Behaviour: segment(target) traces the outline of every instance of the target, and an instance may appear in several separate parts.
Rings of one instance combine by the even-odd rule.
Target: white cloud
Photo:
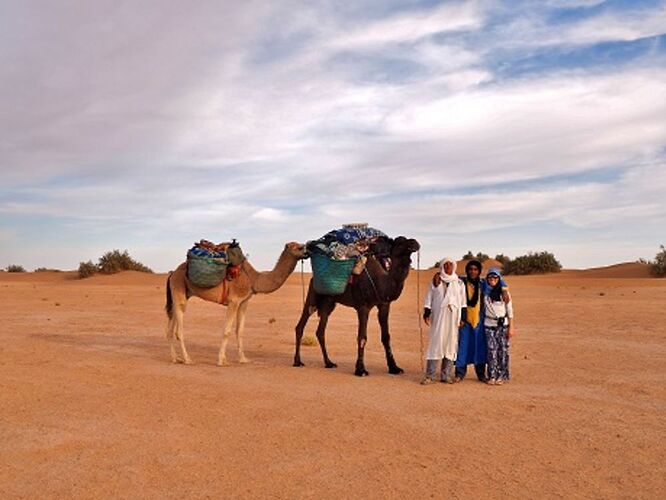
[[[282,211],[271,208],[265,207],[253,213],[252,218],[267,222],[281,222],[286,220],[286,216]]]
[[[560,24],[550,24],[540,15],[528,12],[516,18],[504,28],[499,30],[499,37],[504,48],[525,46],[534,47],[590,45],[605,42],[628,42],[648,37],[658,36],[666,33],[666,6],[661,5],[652,9],[642,8],[613,10],[607,9],[596,15]]]
[[[445,32],[450,32],[477,29],[483,25],[484,17],[480,2],[474,1],[446,3],[434,9],[414,12],[402,13],[371,23],[355,29],[340,30],[336,36],[324,42],[324,48],[332,50],[370,48],[379,46],[384,47],[389,44],[393,44],[417,41],[434,34]]]
[[[96,7],[70,11],[17,2],[10,22],[0,20],[0,54],[6,61],[0,92],[14,97],[0,110],[0,122],[11,124],[0,138],[0,161],[5,189],[0,191],[0,216],[13,220],[36,217],[62,225],[71,239],[95,239],[94,252],[129,241],[148,255],[162,255],[158,270],[183,254],[173,246],[202,237],[240,238],[260,267],[270,265],[284,241],[315,238],[343,222],[362,219],[393,234],[424,235],[428,244],[442,246],[442,220],[456,220],[443,234],[465,240],[483,231],[553,221],[575,231],[590,231],[646,218],[653,221],[664,213],[664,204],[655,186],[664,185],[663,148],[666,143],[666,100],[666,72],[651,60],[602,71],[590,67],[569,73],[551,69],[519,80],[497,79],[487,58],[513,44],[590,44],[585,31],[600,39],[625,39],[657,31],[665,9],[629,14],[624,32],[617,31],[619,14],[609,13],[554,29],[529,10],[519,17],[526,31],[517,34],[518,23],[501,32],[483,31],[494,7],[491,2],[448,2],[434,9],[399,13],[376,21],[337,18],[318,3],[291,9],[267,2],[252,5],[203,2],[190,9],[99,2]],[[606,182],[577,181],[480,192],[478,187],[610,168],[624,170],[622,178]],[[3,230],[18,257],[30,226],[20,231]],[[393,60],[411,62],[402,78],[390,78]],[[270,41],[287,39],[285,51],[273,54]],[[652,160],[651,171],[632,166]],[[354,56],[333,65],[342,52]],[[156,240],[172,246],[162,254]],[[302,36],[304,41],[290,46],[288,40]]]

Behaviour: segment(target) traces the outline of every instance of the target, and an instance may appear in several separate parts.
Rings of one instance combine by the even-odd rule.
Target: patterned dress
[[[485,331],[487,342],[488,364],[488,377],[491,379],[506,381],[510,380],[509,365],[509,349],[510,345],[508,337],[508,326],[500,326],[490,327],[486,326]]]
[[[502,300],[498,301],[494,301],[488,296],[484,296],[485,314],[484,324],[487,343],[488,373],[488,377],[492,379],[506,381],[510,379],[509,366],[509,346],[507,318],[509,313],[505,304]]]

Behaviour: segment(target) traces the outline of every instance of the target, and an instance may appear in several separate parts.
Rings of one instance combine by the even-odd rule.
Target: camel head
[[[294,257],[298,259],[303,259],[307,257],[306,246],[303,244],[296,242],[289,242],[285,244],[285,251]]]
[[[394,259],[407,259],[411,264],[411,254],[419,250],[420,249],[420,245],[417,240],[410,238],[409,239],[403,236],[399,236],[394,239],[391,251],[391,257]]]
[[[386,237],[378,237],[369,247],[370,253],[381,265],[384,270],[388,272],[391,268],[394,261],[398,262],[402,262],[407,265],[411,264],[411,253],[420,250],[420,245],[415,239],[408,239],[403,236],[400,236],[394,239]]]

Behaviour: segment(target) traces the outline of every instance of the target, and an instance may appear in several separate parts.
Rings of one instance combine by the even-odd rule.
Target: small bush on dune
[[[17,273],[21,272],[20,273],[26,272],[25,268],[22,267],[24,266],[18,265],[8,265],[6,269],[7,272]]]
[[[106,253],[99,259],[98,267],[100,273],[107,274],[111,274],[128,270],[152,273],[152,270],[131,258],[127,250],[121,252],[118,250],[114,250]]]
[[[562,266],[552,253],[544,251],[537,253],[530,252],[526,255],[520,256],[510,260],[504,266],[504,273],[517,275],[540,274],[557,272],[561,272]]]
[[[114,250],[105,253],[99,260],[97,265],[91,261],[85,262],[81,262],[79,266],[79,278],[85,278],[91,276],[96,273],[107,274],[114,274],[123,271],[136,271],[152,273],[151,269],[139,262],[131,258],[127,250],[122,252],[118,250]]]
[[[98,267],[91,261],[86,262],[81,262],[78,269],[79,278],[86,278],[91,276],[98,272]]]
[[[508,268],[509,268],[510,258],[507,256],[503,254],[498,254],[495,256],[495,260],[498,261],[501,265],[505,273]]]
[[[481,252],[478,252],[475,258],[481,262],[485,262],[485,261],[490,259],[489,255],[485,254]]]
[[[664,245],[660,245],[660,251],[656,255],[654,260],[649,262],[650,273],[656,277],[662,277],[666,276],[666,248]]]
[[[483,262],[489,259],[489,255],[485,254],[486,253],[478,252],[476,255],[471,252],[473,251],[469,250],[464,256],[463,254],[462,260],[477,260],[481,262]]]
[[[61,272],[61,270],[57,269],[47,268],[43,267],[39,267],[34,270],[35,273],[44,272]]]

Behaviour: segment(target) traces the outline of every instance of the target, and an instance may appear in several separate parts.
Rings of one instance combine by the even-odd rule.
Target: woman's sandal
[[[494,379],[489,379],[485,382],[489,385],[497,385],[497,381]]]
[[[429,385],[434,383],[434,381],[433,379],[429,377],[425,377],[420,383],[422,385]]]

